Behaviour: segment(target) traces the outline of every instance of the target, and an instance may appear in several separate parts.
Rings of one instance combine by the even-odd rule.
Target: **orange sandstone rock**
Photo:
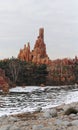
[[[18,57],[19,59],[23,60],[30,61],[30,44],[28,42],[26,47],[26,44],[25,44],[23,49],[20,49],[20,51]]]
[[[46,46],[44,42],[44,30],[45,29],[41,28],[39,30],[39,35],[35,43],[34,48],[31,52],[30,50],[30,46],[29,42],[27,45],[28,46],[24,45],[24,48],[20,50],[19,55],[18,53],[18,58],[22,60],[24,60],[28,62],[30,61],[35,63],[38,64],[49,64],[50,62],[49,58],[46,52]]]

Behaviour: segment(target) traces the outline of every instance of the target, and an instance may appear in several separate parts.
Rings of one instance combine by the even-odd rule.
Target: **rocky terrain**
[[[0,90],[0,116],[6,115],[10,115],[14,114],[30,112],[34,111],[39,107],[41,107],[43,111],[44,110],[47,108],[51,108],[57,106],[58,106],[65,103],[66,104],[74,102],[77,102],[78,100],[78,87],[77,85],[71,86],[72,85],[68,86],[58,86],[54,87],[56,86],[48,87],[50,86],[42,87],[34,86],[28,87],[30,86],[26,87],[18,87],[10,89],[8,94],[4,95]]]
[[[61,104],[63,105],[54,108],[48,109],[47,108],[44,112],[39,106],[34,113],[23,113],[15,115],[7,116],[6,115],[1,117],[0,120],[0,130],[78,130],[78,103],[72,103],[67,105],[65,104]]]

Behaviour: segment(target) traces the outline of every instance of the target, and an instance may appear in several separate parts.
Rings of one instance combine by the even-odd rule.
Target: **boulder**
[[[71,121],[71,124],[75,126],[78,126],[78,120],[75,120]]]
[[[44,112],[44,117],[47,118],[57,117],[57,113],[56,109],[52,108],[54,109],[49,109]]]
[[[76,114],[78,113],[78,109],[76,109],[75,105],[77,105],[73,103],[71,104],[66,105],[63,107],[64,113],[65,115]]]

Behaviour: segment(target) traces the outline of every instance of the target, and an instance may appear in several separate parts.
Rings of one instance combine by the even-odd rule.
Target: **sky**
[[[78,57],[78,0],[33,0],[0,0],[0,59],[5,58],[11,58],[12,56],[17,57],[17,56],[21,47],[22,49],[25,43],[30,42],[31,49],[33,49],[33,48],[39,32],[39,28],[42,27],[44,28],[44,40],[46,44],[47,52],[47,53],[50,58],[50,59],[65,58],[65,57],[72,58],[76,56],[77,55]]]

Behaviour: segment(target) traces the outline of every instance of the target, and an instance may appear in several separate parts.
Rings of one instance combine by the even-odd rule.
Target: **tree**
[[[21,65],[20,67],[20,61],[18,59],[12,58],[11,60],[10,58],[9,64],[9,68],[11,75],[13,83],[17,83],[15,82],[17,81],[20,70]]]
[[[74,66],[73,70],[74,69],[75,81],[75,83],[78,83],[78,62],[75,62]]]
[[[41,64],[43,65],[38,65],[36,69],[35,74],[36,78],[35,76],[36,85],[46,84],[46,79],[48,74],[47,67],[45,64]]]

